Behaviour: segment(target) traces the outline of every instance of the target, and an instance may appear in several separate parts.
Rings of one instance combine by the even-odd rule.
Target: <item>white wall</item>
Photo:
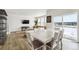
[[[77,29],[77,42],[79,42],[79,12],[77,17],[78,21],[77,19],[78,23],[76,24],[78,24]]]
[[[35,11],[37,10],[21,10],[23,11],[19,10],[13,9],[15,10],[6,10],[8,15],[7,20],[8,18],[7,23],[7,27],[8,33],[15,31],[20,30],[21,26],[27,26],[32,27],[34,24],[35,17],[42,16],[42,15],[46,15],[46,11],[42,10],[44,11],[40,10]],[[25,25],[23,23],[22,25],[22,20],[30,20],[30,23]],[[19,12],[18,13],[18,11],[19,11]],[[33,11],[34,11],[34,12],[33,13]]]
[[[53,19],[53,15],[51,18],[52,23],[51,21],[51,23],[46,23],[47,30],[49,30],[53,31],[54,29],[52,28],[54,28],[53,24],[54,25],[53,21],[54,23]]]
[[[20,30],[21,26],[27,26],[32,27],[34,24],[34,17],[26,16],[22,16],[14,15],[10,15],[6,18],[8,18],[7,22],[8,28],[8,32],[10,32]],[[29,20],[30,21],[29,24],[22,24],[22,20]]]

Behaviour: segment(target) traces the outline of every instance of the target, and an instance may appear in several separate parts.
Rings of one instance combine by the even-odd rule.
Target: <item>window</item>
[[[77,14],[73,14],[69,15],[64,15],[63,18],[63,26],[65,38],[66,37],[70,39],[77,39]]]
[[[39,17],[38,20],[38,26],[45,26],[46,22],[46,18],[44,17]]]
[[[70,15],[64,15],[63,18],[63,26],[69,26],[69,27],[73,26],[77,26],[77,14],[72,14]]]
[[[57,28],[62,27],[62,17],[61,16],[58,16],[54,17],[54,22],[55,28],[59,27]]]
[[[76,39],[77,37],[77,14],[75,13],[76,14],[71,14],[67,15],[59,16],[54,17],[54,21],[55,29],[58,28],[63,28],[64,30],[64,37],[71,39]]]
[[[42,25],[41,24],[41,21],[39,17],[38,19],[38,26]]]

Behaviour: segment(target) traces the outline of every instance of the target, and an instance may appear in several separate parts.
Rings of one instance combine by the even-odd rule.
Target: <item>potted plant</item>
[[[35,28],[37,28],[38,22],[37,18],[34,22],[35,24]]]

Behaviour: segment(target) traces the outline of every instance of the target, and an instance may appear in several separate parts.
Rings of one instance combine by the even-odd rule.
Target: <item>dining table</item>
[[[34,38],[35,38],[40,41],[44,44],[43,47],[44,50],[46,50],[46,43],[50,42],[54,36],[54,32],[56,31],[48,30],[33,30],[31,31],[26,31],[31,34],[30,35]],[[32,41],[34,40],[33,38]]]

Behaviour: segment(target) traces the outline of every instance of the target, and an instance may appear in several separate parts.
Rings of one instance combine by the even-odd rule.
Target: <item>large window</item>
[[[72,39],[76,39],[77,37],[77,14],[72,14],[68,15],[58,16],[54,17],[54,22],[55,28],[58,27],[59,28],[63,28],[64,30],[64,36],[67,38]]]
[[[39,17],[38,20],[38,26],[45,26],[46,22],[46,17]]]
[[[73,14],[69,15],[64,15],[63,18],[63,26],[73,27],[72,26],[74,27],[77,26],[77,14]]]
[[[73,14],[69,15],[64,15],[63,18],[63,26],[65,38],[66,37],[70,39],[77,39],[77,14]]]
[[[62,28],[62,17],[61,16],[57,16],[55,17],[54,18],[54,22],[55,28]]]
[[[41,24],[41,20],[42,19],[38,18],[38,26],[42,25]]]

